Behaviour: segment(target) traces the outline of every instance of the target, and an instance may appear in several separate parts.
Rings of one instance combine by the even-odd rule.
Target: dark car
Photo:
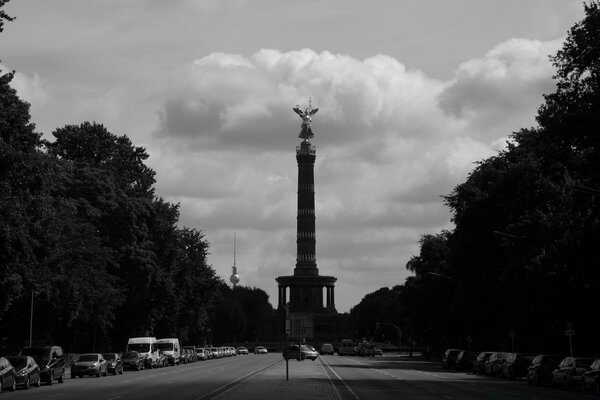
[[[492,376],[498,375],[501,373],[503,364],[505,363],[508,357],[509,353],[499,352],[495,352],[489,357],[485,364],[485,374]]]
[[[19,354],[33,357],[39,366],[40,370],[41,380],[50,385],[56,380],[60,383],[64,383],[65,369],[66,363],[62,348],[59,346],[46,346],[42,347],[24,347]]]
[[[586,357],[565,357],[558,366],[552,373],[552,387],[561,387],[565,389],[575,386],[580,386],[583,379],[583,375],[588,369],[594,361],[594,358]]]
[[[511,380],[526,377],[527,373],[527,369],[531,363],[535,355],[523,353],[510,353],[506,361],[502,366],[502,377]]]
[[[456,369],[462,371],[472,371],[473,363],[476,359],[479,353],[477,352],[464,350],[457,356],[456,365]]]
[[[78,377],[81,378],[85,375],[100,377],[102,375],[106,377],[108,373],[107,366],[107,362],[104,358],[101,353],[88,353],[84,354],[81,354],[71,367],[71,374],[72,378]]]
[[[585,392],[590,391],[596,393],[600,393],[600,359],[596,359],[590,366],[587,371],[583,373],[582,387]]]
[[[442,358],[442,367],[446,369],[451,369],[455,367],[456,366],[456,362],[458,355],[464,350],[460,349],[447,349],[444,354]]]
[[[485,365],[488,360],[493,353],[494,352],[484,351],[479,353],[477,357],[473,363],[473,370],[472,368],[473,373],[477,374],[481,374],[485,373]]]
[[[115,375],[119,374],[123,374],[123,363],[121,357],[116,353],[103,353],[102,355],[107,362],[107,367],[108,373]]]
[[[536,385],[547,384],[552,381],[552,373],[557,367],[563,358],[565,356],[554,354],[540,354],[535,356],[527,370],[527,376],[526,374],[527,383]]]
[[[0,392],[6,388],[13,392],[16,388],[16,373],[15,369],[7,358],[3,357],[0,357]]]
[[[38,365],[32,357],[28,356],[11,356],[7,358],[14,368],[16,373],[16,384],[23,387],[24,389],[28,389],[32,386],[40,387],[41,381],[40,370]]]
[[[135,351],[130,351],[122,354],[121,359],[122,361],[123,369],[131,369],[139,371],[144,369],[144,364],[145,358],[139,352]]]

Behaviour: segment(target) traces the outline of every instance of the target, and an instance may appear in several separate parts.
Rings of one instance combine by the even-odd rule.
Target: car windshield
[[[26,355],[34,357],[37,360],[49,359],[49,353],[48,349],[40,348],[24,348],[21,353],[22,355]]]
[[[594,362],[594,359],[576,359],[576,366],[577,368],[588,367]]]
[[[93,361],[97,361],[98,359],[98,355],[94,354],[84,354],[79,356],[78,361],[85,362]]]
[[[149,352],[150,348],[150,344],[148,343],[132,343],[127,345],[127,350],[130,351],[145,352]]]
[[[122,358],[126,358],[128,359],[133,358],[137,358],[139,357],[139,353],[134,351],[129,351],[131,352],[125,352],[122,357]]]
[[[167,342],[169,343],[158,343],[157,345],[158,349],[165,351],[173,351],[174,346],[173,343]]]
[[[21,369],[25,367],[27,362],[27,358],[25,357],[7,357],[7,358],[15,369]]]
[[[103,354],[104,359],[109,360],[109,361],[116,360],[116,354],[112,353],[108,354]]]

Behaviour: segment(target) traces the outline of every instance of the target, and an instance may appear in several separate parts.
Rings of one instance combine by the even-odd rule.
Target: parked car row
[[[575,357],[556,354],[538,354],[514,352],[513,353],[488,351],[476,352],[459,349],[447,349],[442,359],[442,367],[446,369],[453,369],[491,376],[499,376],[506,379],[519,379],[524,378],[529,385],[542,385],[546,384],[555,387],[566,389],[576,388],[588,392],[600,393],[600,357]]]

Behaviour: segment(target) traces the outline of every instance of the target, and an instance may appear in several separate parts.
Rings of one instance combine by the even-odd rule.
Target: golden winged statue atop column
[[[302,119],[301,131],[298,138],[302,138],[305,141],[310,141],[308,140],[314,137],[311,125],[312,121],[311,116],[317,113],[319,109],[318,108],[312,109],[312,100],[309,100],[309,105],[303,112],[297,104],[293,109]]]

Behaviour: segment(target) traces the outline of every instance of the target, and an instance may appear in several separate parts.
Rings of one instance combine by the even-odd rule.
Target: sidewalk
[[[289,360],[289,380],[286,382],[286,364],[283,358],[280,362],[214,398],[220,400],[261,400],[270,399],[277,400],[282,399],[291,400],[316,399],[339,400],[340,396],[329,379],[323,367],[318,359],[315,361],[305,360],[301,362],[294,360]]]

